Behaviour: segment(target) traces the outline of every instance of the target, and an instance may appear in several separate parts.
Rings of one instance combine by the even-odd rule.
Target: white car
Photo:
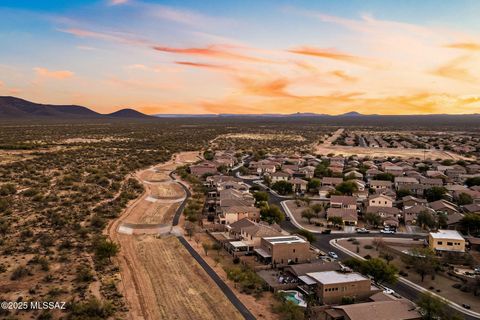
[[[386,288],[385,286],[383,293],[388,294],[394,294],[395,292],[395,291],[389,288]]]
[[[336,259],[338,259],[339,258],[337,254],[334,252],[329,252],[328,254],[331,258]]]
[[[386,234],[395,234],[395,230],[389,229],[383,229],[379,232]]]

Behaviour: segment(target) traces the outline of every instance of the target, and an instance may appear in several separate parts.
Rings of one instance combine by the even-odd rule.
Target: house
[[[214,176],[209,176],[206,178],[206,182],[205,184],[206,186],[211,188],[215,188],[220,184],[226,182],[241,182],[242,180],[238,178],[232,177],[234,176],[220,175],[212,175]]]
[[[220,214],[222,207],[239,206],[254,206],[255,202],[253,195],[248,192],[243,192],[238,190],[232,189],[223,189],[218,192],[217,204],[217,209]]]
[[[242,228],[241,233],[241,237],[242,241],[255,248],[259,247],[261,242],[261,238],[266,237],[282,236],[281,229],[276,225],[269,225],[261,223],[255,223],[255,225]]]
[[[300,168],[299,171],[302,174],[308,179],[313,178],[315,170],[315,167],[311,166],[305,166],[307,167]]]
[[[386,301],[377,301],[344,305],[334,306],[325,310],[325,317],[320,319],[329,320],[368,320],[372,319],[393,320],[418,320],[422,319],[422,316],[415,306],[410,302],[406,300],[388,300]]]
[[[461,236],[459,232],[455,230],[439,230],[436,232],[430,232],[428,240],[429,246],[432,250],[444,252],[465,252],[465,239]]]
[[[423,205],[414,205],[416,206],[411,206],[407,208],[404,208],[403,213],[403,219],[405,224],[413,225],[416,224],[418,215],[422,212],[426,212],[431,213],[433,217],[435,215],[435,211],[434,210]]]
[[[230,237],[236,239],[241,239],[241,232],[242,228],[244,228],[257,225],[252,221],[247,218],[243,218],[226,226],[226,230],[229,234]]]
[[[294,178],[287,181],[290,182],[293,186],[293,188],[294,192],[298,193],[302,193],[306,191],[307,189],[308,182],[304,180],[298,178]]]
[[[253,221],[260,221],[260,209],[252,206],[231,206],[229,207],[225,207],[221,208],[221,212],[219,216],[219,220],[220,224],[224,224],[228,225],[243,219],[247,218]]]
[[[350,179],[363,179],[363,174],[359,173],[361,172],[355,171],[349,171],[351,172],[346,172],[344,175],[344,176],[349,178]]]
[[[391,189],[392,187],[392,183],[391,181],[377,180],[372,180],[369,182],[369,186],[371,189],[378,190]]]
[[[316,282],[315,289],[320,303],[325,304],[340,304],[343,297],[354,297],[358,301],[366,300],[373,294],[381,291],[371,285],[371,280],[355,272],[347,273],[343,273],[336,271],[324,271],[322,272],[317,272],[307,273],[307,276]]]
[[[257,174],[261,175],[266,174],[271,174],[276,172],[276,166],[273,164],[261,164],[257,166],[256,170]]]
[[[401,176],[403,173],[403,168],[399,166],[393,165],[385,166],[384,170],[386,172],[384,173],[389,173],[395,176]]]
[[[368,206],[365,212],[368,214],[375,214],[379,215],[382,219],[384,226],[397,227],[399,226],[399,219],[401,216],[401,212],[398,208],[392,207],[372,206]]]
[[[331,186],[321,186],[319,190],[319,194],[320,198],[325,199],[327,198],[329,194],[335,191],[335,188]]]
[[[405,196],[402,198],[402,202],[404,209],[419,205],[422,206],[427,206],[428,201],[426,199],[422,199],[411,196]]]
[[[300,263],[309,262],[313,257],[312,251],[310,251],[310,243],[301,237],[294,235],[290,235],[284,236],[263,237],[260,242],[260,246],[253,250],[260,260],[266,263],[270,263],[275,266],[282,265],[287,265],[291,263]]]
[[[430,178],[420,177],[419,181],[420,183],[421,184],[428,187],[429,188],[435,187],[439,187],[443,186],[443,181],[442,179],[434,178]]]
[[[332,217],[341,217],[345,225],[357,225],[358,219],[358,215],[356,209],[332,207],[328,208],[326,213],[327,219],[331,218]]]
[[[443,200],[440,200],[428,203],[429,207],[436,211],[436,212],[440,212],[448,214],[452,214],[457,213],[459,212],[458,207],[454,204],[446,200],[441,199]]]
[[[280,181],[288,181],[291,176],[289,173],[281,171],[276,171],[270,175],[271,179],[271,182],[274,183]]]
[[[360,191],[364,191],[366,186],[366,184],[363,180],[355,179],[353,180],[349,180],[352,181],[357,186],[357,190]]]
[[[330,207],[333,208],[341,208],[357,210],[357,202],[355,197],[351,196],[344,196],[332,195],[330,199]]]
[[[386,195],[382,194],[378,194],[378,195],[371,196],[368,200],[368,206],[388,207],[393,207],[393,205],[394,199]]]
[[[402,190],[407,191],[411,194],[416,196],[419,197],[423,196],[426,189],[430,189],[428,187],[418,183],[414,183],[416,184],[400,184],[398,190]]]
[[[377,169],[379,168],[371,168],[367,170],[365,175],[366,177],[366,178],[370,179],[374,177],[379,174],[384,173],[381,171]]]
[[[210,161],[203,161],[199,163],[191,166],[190,167],[190,173],[198,177],[201,177],[206,174],[217,174],[218,172],[217,167],[219,166],[215,163]]]
[[[419,182],[416,178],[410,177],[395,177],[394,181],[395,187],[398,190],[402,189],[402,186],[405,185],[418,184]]]
[[[343,179],[342,178],[332,177],[324,177],[323,179],[322,177],[321,185],[324,186],[328,186],[335,187],[342,183],[343,181]]]
[[[472,204],[462,206],[463,212],[468,213],[480,213],[480,204],[476,203]]]

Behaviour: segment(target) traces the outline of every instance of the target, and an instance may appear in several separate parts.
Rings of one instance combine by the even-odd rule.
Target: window
[[[448,247],[449,246],[453,246],[453,243],[451,242],[447,242]]]
[[[442,245],[444,243],[441,241],[437,241],[438,246],[439,245]]]
[[[293,253],[295,253],[295,249],[293,249]]]

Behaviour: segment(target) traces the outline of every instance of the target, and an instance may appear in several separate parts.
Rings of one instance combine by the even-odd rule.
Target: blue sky
[[[360,1],[151,1],[129,0],[81,1],[8,1],[0,1],[0,39],[2,46],[0,53],[0,94],[17,96],[45,103],[76,103],[89,106],[101,112],[107,112],[126,106],[150,113],[172,112],[199,113],[224,112],[248,113],[257,112],[298,112],[339,113],[352,110],[368,113],[467,113],[478,111],[477,89],[480,82],[480,38],[479,1]]]

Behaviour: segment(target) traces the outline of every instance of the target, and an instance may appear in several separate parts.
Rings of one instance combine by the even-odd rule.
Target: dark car
[[[462,306],[466,309],[471,309],[471,306],[468,304],[462,304]]]
[[[323,234],[331,234],[332,229],[331,231],[331,229],[326,229],[321,232]]]

